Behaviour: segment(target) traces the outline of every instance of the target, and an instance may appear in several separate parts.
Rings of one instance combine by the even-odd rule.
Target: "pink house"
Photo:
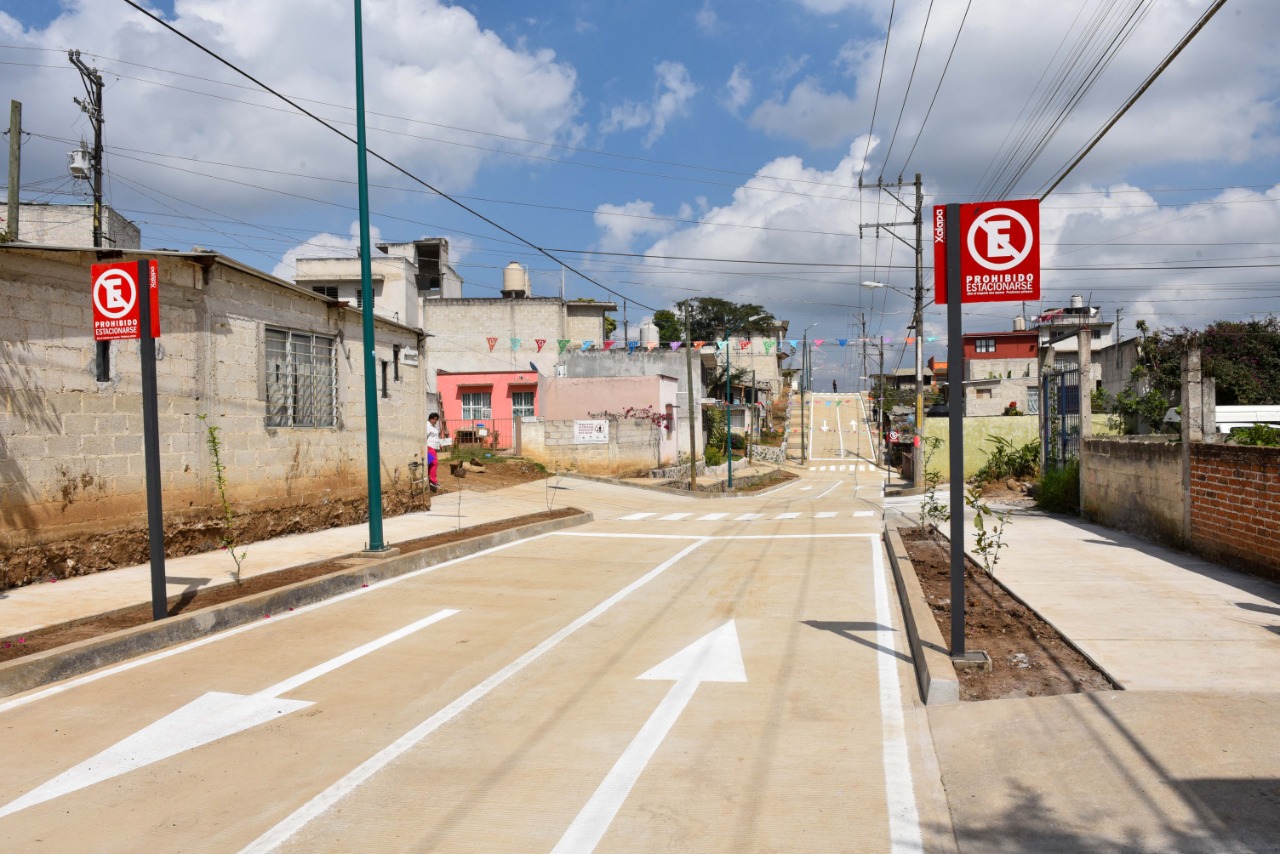
[[[463,373],[437,372],[437,387],[440,398],[445,431],[458,445],[479,444],[497,449],[509,449],[512,444],[514,420],[539,414],[538,393],[538,374],[532,370],[522,371],[498,371]]]

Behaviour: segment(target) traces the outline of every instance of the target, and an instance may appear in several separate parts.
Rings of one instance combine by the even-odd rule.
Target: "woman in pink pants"
[[[427,439],[427,454],[429,487],[432,492],[438,491],[437,471],[438,467],[438,456],[441,445],[441,439],[439,425],[439,417],[438,413],[432,413],[428,418]]]

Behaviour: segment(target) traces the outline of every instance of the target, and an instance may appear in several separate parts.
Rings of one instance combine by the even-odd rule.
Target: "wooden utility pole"
[[[12,99],[9,132],[8,208],[7,213],[6,234],[9,241],[17,241],[19,234],[20,192],[21,117],[22,104]]]

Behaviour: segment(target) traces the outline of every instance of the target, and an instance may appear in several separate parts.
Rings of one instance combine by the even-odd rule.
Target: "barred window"
[[[996,342],[994,338],[980,338],[975,341],[976,346],[975,351],[979,353],[994,353],[996,350]]]
[[[330,299],[338,300],[338,287],[335,285],[326,285],[324,286],[312,286],[312,291]]]
[[[1040,390],[1037,388],[1027,388],[1027,406],[1026,410],[1027,414],[1039,414],[1040,406]]]
[[[462,420],[491,419],[491,392],[463,392],[462,397]]]
[[[512,393],[512,397],[513,417],[528,417],[534,415],[534,402],[535,392],[531,391],[518,391]]]
[[[331,427],[336,425],[336,391],[337,368],[335,342],[332,337],[268,328],[266,332],[266,390],[267,406],[266,425],[270,427]]]

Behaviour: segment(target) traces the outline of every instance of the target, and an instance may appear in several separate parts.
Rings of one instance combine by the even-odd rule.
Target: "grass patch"
[[[1051,512],[1078,514],[1080,504],[1079,475],[1079,461],[1072,460],[1061,469],[1048,469],[1042,473],[1040,483],[1035,497],[1037,506]]]

